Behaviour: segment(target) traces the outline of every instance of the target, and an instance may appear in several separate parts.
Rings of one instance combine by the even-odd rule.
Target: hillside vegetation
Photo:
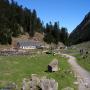
[[[0,0],[0,44],[11,44],[12,42],[12,37],[17,37],[23,34],[28,33],[30,37],[33,37],[36,31],[37,32],[42,33],[43,29],[43,27],[42,23],[40,19],[37,15],[37,13],[35,9],[31,11],[31,10],[25,7],[24,9],[22,5],[18,5],[18,3],[13,0],[11,0],[11,2],[8,1],[10,0]]]
[[[58,42],[64,42],[62,43],[67,44],[68,33],[67,29],[63,27],[64,28],[60,28],[59,25],[59,23],[58,22],[54,22],[54,24],[50,23],[52,22],[46,24],[45,26],[44,23],[40,18],[39,18],[35,9],[33,10],[29,9],[25,7],[25,9],[22,5],[18,5],[18,3],[14,0],[0,0],[0,44],[12,44],[13,38],[14,37],[19,37],[21,35],[28,33],[29,37],[30,40],[33,36],[34,38],[35,33],[37,32],[42,34],[45,42],[49,43],[49,44],[53,43],[58,44]],[[38,38],[40,37],[37,34]],[[10,1],[12,2],[9,2]]]
[[[73,30],[69,37],[69,42],[70,40],[69,44],[71,45],[74,44],[72,45],[77,44],[82,42],[89,41],[90,39],[90,11],[85,17],[83,21]]]
[[[17,37],[26,33],[28,33],[28,34],[31,40],[31,37],[34,37],[35,33],[37,32],[42,34],[43,36],[43,40],[49,44],[53,43],[55,44],[59,44],[57,43],[62,42],[66,45],[72,45],[80,43],[85,41],[89,41],[90,39],[90,35],[89,37],[90,31],[90,12],[86,15],[84,19],[73,31],[69,36],[67,28],[63,27],[60,27],[60,25],[58,21],[56,21],[52,23],[51,21],[45,25],[44,26],[44,22],[39,18],[35,9],[34,10],[28,9],[26,6],[25,9],[22,5],[18,5],[18,3],[14,0],[0,0],[0,44],[12,44],[12,39],[13,37]]]
[[[90,41],[86,41],[88,42],[79,43],[81,44],[74,45],[72,46],[79,50],[80,49],[85,49],[89,51],[90,51]]]

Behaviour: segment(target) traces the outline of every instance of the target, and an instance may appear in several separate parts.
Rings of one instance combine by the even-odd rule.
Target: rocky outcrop
[[[30,81],[29,79],[25,79],[24,77],[22,84],[22,90],[58,90],[58,83],[53,79],[48,79],[46,76],[42,77],[41,77],[36,74],[32,74],[31,77]]]

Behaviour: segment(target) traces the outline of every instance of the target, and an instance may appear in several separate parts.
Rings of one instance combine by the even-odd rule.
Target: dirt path
[[[79,65],[77,64],[76,59],[75,57],[65,54],[62,54],[70,59],[68,61],[72,67],[73,72],[74,70],[75,77],[77,77],[77,80],[79,85],[79,89],[77,90],[90,90],[90,73],[88,72]]]

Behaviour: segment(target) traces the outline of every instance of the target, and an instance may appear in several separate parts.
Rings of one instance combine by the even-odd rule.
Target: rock
[[[26,79],[24,78],[22,83],[22,87],[21,90],[58,90],[58,83],[53,79],[49,79],[45,76],[41,77],[36,74],[32,74],[30,79]]]
[[[78,85],[79,83],[77,81],[72,84]]]
[[[88,88],[89,87],[88,83],[84,83],[85,87]]]
[[[52,60],[52,61],[48,66],[48,71],[51,72],[55,72],[59,70],[58,65],[58,61],[59,60],[56,59]]]
[[[58,90],[58,83],[53,79],[42,79],[40,83],[40,86],[41,90]]]
[[[3,90],[18,90],[17,85],[14,83],[10,83],[12,84],[8,84],[5,88],[0,89]]]
[[[21,90],[28,90],[26,89],[27,87],[26,79],[24,78],[22,83],[22,87]]]

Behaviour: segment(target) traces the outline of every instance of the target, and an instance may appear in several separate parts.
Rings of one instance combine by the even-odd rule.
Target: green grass
[[[74,80],[75,81],[74,75],[68,72],[69,70],[70,72],[70,66],[67,62],[67,59],[59,56],[57,55],[55,56],[51,55],[47,55],[43,54],[45,55],[34,56],[36,57],[26,56],[9,56],[3,57],[5,56],[0,56],[0,87],[2,87],[11,82],[16,82],[16,83],[20,88],[22,83],[23,78],[29,78],[31,74],[37,74],[41,76],[47,76],[49,78],[54,78],[59,84],[59,90],[68,86],[72,87],[76,90],[76,86],[74,85],[73,84]],[[47,72],[45,72],[47,69],[47,65],[55,58],[56,58],[60,61],[59,62],[60,71],[51,73]]]
[[[83,55],[78,54],[77,56],[76,54],[77,61],[81,66],[90,72],[90,54],[86,57],[88,58],[83,58]]]
[[[85,53],[83,55],[81,55],[79,49],[81,48],[77,44],[78,48],[77,49],[72,49],[71,47],[70,49],[67,50],[68,54],[75,56],[77,58],[77,62],[82,67],[85,68],[86,70],[90,72],[90,48],[89,49],[86,49],[89,52],[89,54],[87,55],[87,58],[83,58],[83,56],[85,56]],[[83,44],[80,44],[84,46]],[[84,48],[83,50],[85,50]],[[78,49],[78,50],[77,50]]]

